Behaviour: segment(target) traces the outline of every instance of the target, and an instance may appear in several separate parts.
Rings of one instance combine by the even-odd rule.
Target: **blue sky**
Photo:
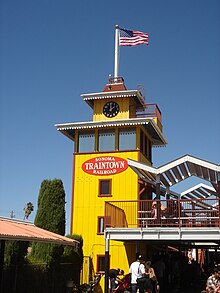
[[[116,23],[123,28],[140,30],[149,34],[149,46],[120,47],[119,75],[123,76],[127,89],[136,89],[138,85],[144,86],[147,103],[157,103],[162,113],[164,134],[169,144],[164,148],[155,148],[153,152],[154,166],[159,166],[186,154],[192,155],[219,164],[220,138],[219,140],[220,78],[220,0],[166,0],[106,1],[40,0],[36,1],[22,0],[2,0],[0,4],[0,183],[0,216],[9,216],[12,209],[17,218],[23,219],[23,208],[28,201],[32,201],[36,209],[40,185],[43,179],[61,178],[66,192],[67,234],[69,230],[73,143],[57,131],[53,124],[60,123],[92,120],[92,111],[79,94],[102,91],[107,81],[108,75],[114,73],[114,31]],[[180,192],[192,186],[194,179],[176,187],[176,191]],[[34,211],[29,220],[34,221]]]

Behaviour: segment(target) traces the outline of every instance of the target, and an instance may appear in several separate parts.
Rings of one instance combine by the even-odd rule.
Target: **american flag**
[[[148,34],[139,31],[123,29],[120,28],[119,31],[119,45],[122,46],[136,46],[141,44],[145,44],[148,45]]]

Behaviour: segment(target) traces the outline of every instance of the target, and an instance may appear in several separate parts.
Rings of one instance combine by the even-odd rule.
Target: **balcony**
[[[146,106],[143,111],[143,108],[139,109],[137,107],[136,113],[136,117],[139,118],[151,118],[155,119],[155,121],[162,132],[162,115],[160,110],[157,104],[146,104]]]
[[[212,227],[220,228],[219,205],[219,198],[214,197],[212,198],[194,200],[152,200],[130,201],[109,201],[105,203],[105,224],[106,228],[152,228],[161,227],[159,228],[168,227],[176,227],[181,228],[185,227],[192,228],[205,227],[203,228]],[[154,202],[156,205],[155,217],[153,217],[152,208]]]

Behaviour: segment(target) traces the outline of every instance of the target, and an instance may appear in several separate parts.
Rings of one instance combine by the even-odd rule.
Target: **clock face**
[[[118,114],[120,109],[118,104],[115,102],[108,102],[104,105],[103,109],[103,113],[106,117],[110,118],[114,117]]]

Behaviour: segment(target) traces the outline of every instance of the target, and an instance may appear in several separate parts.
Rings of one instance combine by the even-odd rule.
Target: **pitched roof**
[[[202,179],[209,181],[213,186],[216,191],[218,187],[218,180],[220,172],[220,165],[213,163],[194,157],[190,155],[186,155],[164,165],[157,168],[129,159],[128,162],[129,166],[137,173],[138,173],[140,177],[156,182],[156,176],[159,175],[160,177],[161,185],[166,187],[170,187],[192,176],[195,176]]]
[[[6,240],[29,241],[33,241],[58,244],[73,246],[78,246],[79,242],[75,240],[69,238],[40,228],[29,222],[18,220],[8,218],[0,217],[0,239],[2,240]]]

